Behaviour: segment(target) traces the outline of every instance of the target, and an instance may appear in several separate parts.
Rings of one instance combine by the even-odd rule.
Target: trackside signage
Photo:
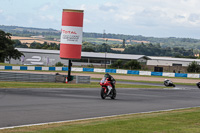
[[[61,43],[64,44],[73,44],[82,45],[82,27],[65,26],[62,26],[61,35]]]
[[[82,44],[82,40],[83,22],[83,10],[79,10],[63,9],[62,18],[62,27],[61,31],[60,48],[60,58],[69,59],[81,59]]]

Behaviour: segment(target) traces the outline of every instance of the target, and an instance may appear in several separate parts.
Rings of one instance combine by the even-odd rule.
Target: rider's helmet
[[[108,73],[107,73],[103,76],[109,80],[111,80],[111,75]]]
[[[104,77],[109,78],[110,77],[109,73],[106,73],[104,76]]]
[[[167,79],[163,80],[165,81],[169,80]]]

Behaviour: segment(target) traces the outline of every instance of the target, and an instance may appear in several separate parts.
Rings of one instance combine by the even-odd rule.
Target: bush
[[[57,66],[63,66],[65,64],[60,63],[62,62],[58,62],[54,65]]]
[[[89,64],[88,66],[87,64],[87,67],[94,68],[93,64]]]
[[[141,69],[141,66],[139,62],[135,60],[130,60],[132,61],[128,61],[124,66],[125,69],[131,69],[129,70],[136,69]]]
[[[123,64],[124,64],[122,60],[118,60],[116,61],[109,66],[112,68],[119,68],[117,69],[122,68],[123,68]]]
[[[120,69],[118,68],[127,69],[132,69],[130,70],[135,69],[141,69],[141,66],[139,62],[135,60],[133,60],[126,62],[126,63],[121,60],[119,60],[115,61],[112,65],[111,63],[110,68],[115,68]]]

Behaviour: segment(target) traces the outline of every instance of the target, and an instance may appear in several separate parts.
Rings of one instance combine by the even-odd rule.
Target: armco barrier
[[[175,73],[169,73],[163,72],[163,75],[161,76],[171,77],[175,77]]]
[[[179,73],[175,73],[159,72],[142,71],[129,70],[113,69],[107,69],[91,68],[80,68],[72,67],[72,71],[81,72],[92,72],[109,73],[115,73],[128,74],[139,75],[156,76],[174,77],[181,77],[196,78],[200,78],[200,75],[198,74],[193,74]],[[68,67],[50,67],[26,66],[0,66],[0,70],[34,70],[55,71],[68,71]]]
[[[199,76],[200,76],[199,74],[188,74],[187,77],[190,78],[200,78]]]
[[[94,72],[94,68],[83,68],[83,71],[88,72]]]
[[[175,77],[187,77],[187,74],[183,73],[175,73]]]
[[[139,75],[139,71],[128,70],[127,74],[132,74]]]
[[[10,72],[6,72],[0,71],[0,81],[18,81],[33,82],[56,82],[56,75],[48,74],[40,74],[26,73],[22,73]]]
[[[151,76],[162,76],[163,73],[161,72],[151,72]]]
[[[106,73],[116,73],[116,69],[106,69]]]

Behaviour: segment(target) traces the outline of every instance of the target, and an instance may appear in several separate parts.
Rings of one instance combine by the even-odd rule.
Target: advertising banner
[[[79,10],[63,9],[62,18],[62,27],[61,32],[60,49],[60,58],[73,59],[81,59],[82,41],[83,22],[83,10]]]

